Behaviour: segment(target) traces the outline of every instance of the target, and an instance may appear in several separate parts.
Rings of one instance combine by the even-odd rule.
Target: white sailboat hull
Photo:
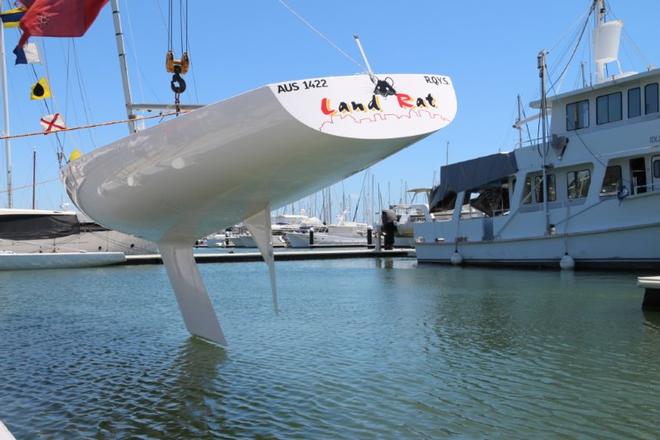
[[[104,226],[155,241],[189,241],[236,224],[260,211],[268,202],[273,210],[351,175],[375,163],[447,125],[457,112],[455,94],[448,78],[428,75],[391,75],[397,90],[427,106],[402,109],[397,96],[377,97],[381,110],[339,112],[341,103],[367,105],[373,97],[373,86],[366,76],[336,77],[270,85],[197,110],[128,137],[86,155],[70,164],[66,171],[66,185],[72,200],[86,213]],[[304,84],[310,83],[327,86],[304,90]],[[422,98],[432,96],[433,108]],[[295,83],[300,90],[284,91]],[[435,83],[426,78],[444,78]]]
[[[335,234],[331,234],[322,232],[314,232],[313,237],[313,244],[310,244],[310,233],[287,233],[285,239],[289,247],[294,248],[306,248],[316,246],[323,246],[327,247],[338,246],[367,246],[367,238],[359,235],[351,236]]]
[[[3,253],[0,253],[0,270],[23,270],[77,268],[107,266],[125,263],[126,259],[125,254],[121,252],[67,252],[45,253]]]
[[[252,236],[248,235],[242,235],[240,236],[231,236],[229,239],[231,243],[234,247],[239,248],[256,248],[257,244],[255,240]],[[272,245],[275,247],[286,247],[286,243],[283,241],[282,236],[278,235],[279,236],[272,236],[271,239]]]
[[[158,251],[155,243],[115,231],[97,231],[93,232],[82,232],[68,236],[49,239],[25,240],[14,240],[0,239],[0,252],[7,251],[18,253],[57,253],[96,252],[121,252],[127,255],[154,254]]]

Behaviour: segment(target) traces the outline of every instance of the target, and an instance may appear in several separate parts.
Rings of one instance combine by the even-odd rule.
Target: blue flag
[[[17,46],[13,51],[13,52],[16,56],[15,65],[21,64],[28,64],[27,58],[25,53],[22,47]]]

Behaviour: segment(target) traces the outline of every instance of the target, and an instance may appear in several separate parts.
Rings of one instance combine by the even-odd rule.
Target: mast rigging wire
[[[366,67],[352,57],[338,46],[331,40],[292,8],[283,0],[277,0],[277,1],[311,30],[319,36],[335,49],[341,54],[357,66],[362,69],[366,69]]]
[[[62,168],[62,160],[65,156],[64,151],[63,141],[58,134],[56,137],[56,157],[58,161],[59,167]],[[45,46],[43,52],[44,58],[44,64],[46,72],[46,77],[50,77],[49,73],[48,64],[46,56]],[[34,64],[30,64],[31,70],[33,74],[35,81],[39,81],[39,76],[37,72]],[[51,113],[50,107],[48,103],[47,99],[42,99],[42,103],[49,114]],[[67,56],[67,75],[68,77],[69,65],[68,67],[69,59]]]
[[[56,135],[61,132],[76,131],[78,130],[120,124],[124,124],[130,121],[139,121],[159,118],[163,118],[169,116],[174,116],[181,113],[186,113],[191,110],[181,110],[178,112],[163,113],[155,115],[118,120],[99,123],[88,124],[75,127],[68,127],[52,133],[46,133],[42,131],[25,133],[21,134],[5,136],[0,136],[0,140],[9,139],[31,137],[33,136],[55,134]]]
[[[567,63],[565,65],[561,73],[555,82],[551,83],[549,89],[552,89],[555,93],[559,93],[555,88],[555,84],[562,79],[567,70],[571,63],[579,47],[583,37],[588,24],[590,18],[595,9],[596,2],[593,2],[586,17],[580,33],[576,44]]]

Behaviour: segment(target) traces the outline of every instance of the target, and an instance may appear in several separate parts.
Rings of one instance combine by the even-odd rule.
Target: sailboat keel
[[[274,263],[274,257],[272,239],[272,229],[270,213],[271,209],[268,203],[265,208],[256,214],[244,220],[247,227],[255,241],[265,262],[268,266],[271,286],[273,307],[276,314],[279,310],[277,294],[276,273]]]
[[[177,302],[187,329],[192,335],[197,336],[222,346],[227,346],[225,338],[193,256],[192,246],[188,243],[168,243],[160,242],[159,247],[161,256],[176,297]]]

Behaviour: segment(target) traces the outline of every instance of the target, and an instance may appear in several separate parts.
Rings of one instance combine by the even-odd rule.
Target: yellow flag
[[[75,160],[79,159],[82,155],[79,149],[74,149],[71,153],[69,157],[69,162],[75,161]]]
[[[51,92],[48,81],[45,77],[42,77],[32,86],[31,91],[31,100],[38,100],[45,99],[51,97]]]

